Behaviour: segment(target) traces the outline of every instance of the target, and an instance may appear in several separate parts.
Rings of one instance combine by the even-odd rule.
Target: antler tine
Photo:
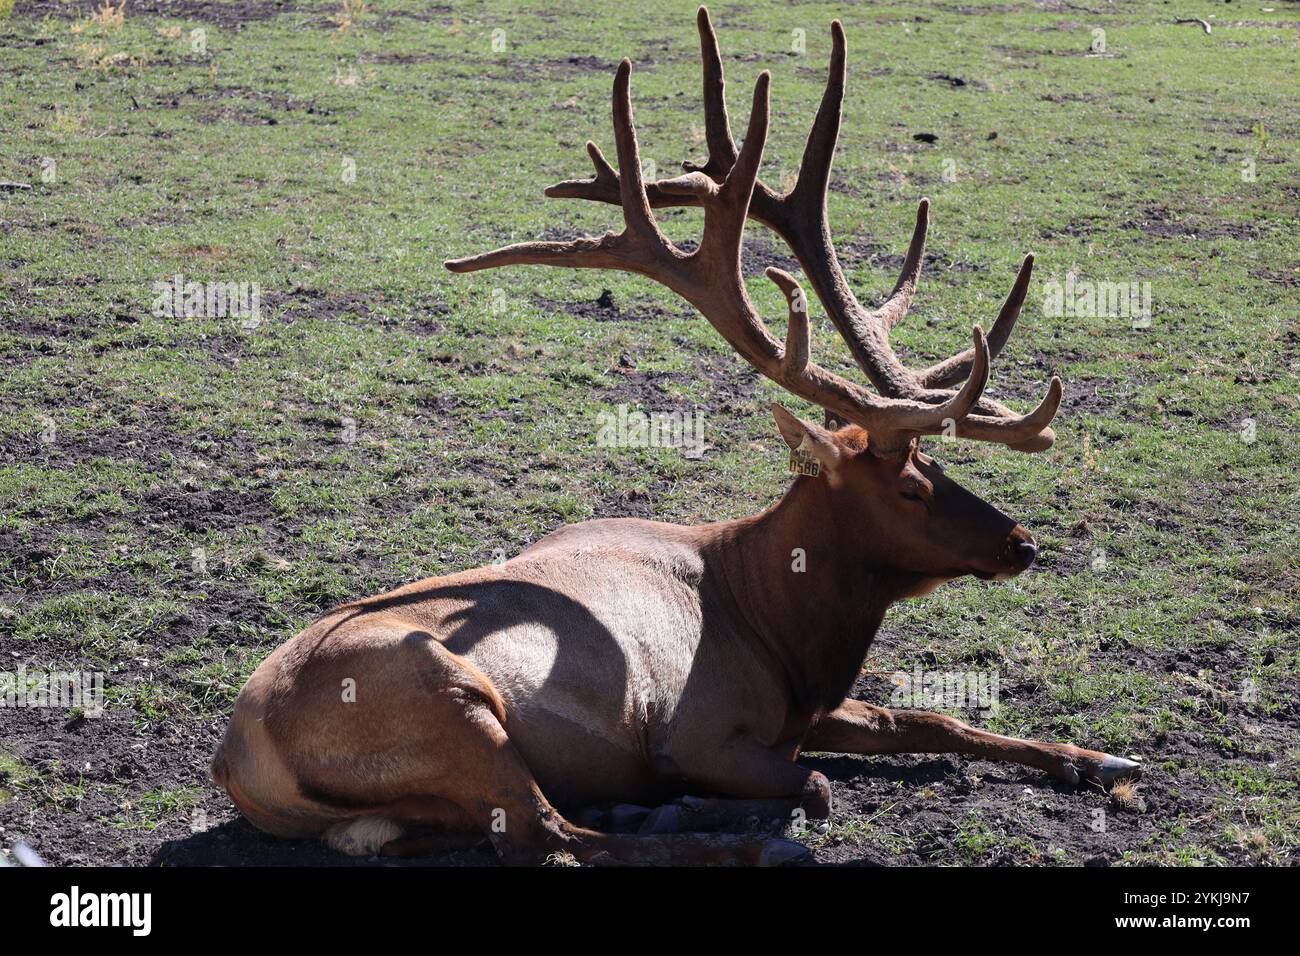
[[[608,162],[595,142],[587,141],[586,148],[596,170],[593,179],[575,179],[562,181],[545,188],[544,195],[550,198],[571,198],[602,202],[617,206],[621,204],[621,181],[618,173]],[[703,173],[692,173],[685,176],[643,184],[647,200],[652,208],[699,206],[714,192],[697,184],[697,175],[714,182]]]
[[[667,247],[667,240],[658,229],[644,189],[636,131],[633,120],[630,96],[631,60],[625,57],[620,63],[615,78],[613,96],[613,118],[620,173],[620,198],[626,225],[626,234],[633,240],[661,247]]]
[[[784,199],[790,204],[822,203],[826,194],[840,127],[846,78],[846,41],[842,23],[837,19],[832,22],[832,51],[825,90],[808,137],[795,185]]]
[[[873,318],[879,323],[886,336],[907,314],[917,287],[923,263],[928,226],[930,200],[923,196],[918,205],[914,230],[900,275],[892,291],[884,303],[872,313]]]
[[[810,357],[810,335],[807,298],[798,282],[788,273],[776,267],[768,267],[764,272],[782,291],[787,299],[789,311],[785,349],[782,358],[782,369],[786,374],[797,375],[808,365]]]
[[[580,268],[626,268],[625,259],[617,254],[611,244],[616,234],[609,233],[599,238],[585,237],[570,241],[537,241],[514,244],[474,256],[444,261],[444,266],[452,272],[465,273],[511,265],[547,265]]]
[[[957,423],[956,432],[958,437],[994,442],[1007,445],[1014,450],[1029,452],[1043,451],[1052,446],[1056,434],[1049,426],[1058,411],[1063,395],[1063,386],[1059,377],[1053,375],[1046,395],[1037,408],[1024,416],[1017,416],[1009,410],[1007,415],[1002,417],[991,417],[981,414],[968,414]],[[1000,403],[990,403],[1000,408],[1005,409]]]
[[[630,101],[631,60],[624,58],[619,65],[614,82],[612,112],[620,167],[627,172],[623,175],[615,174],[597,147],[589,141],[587,150],[597,168],[597,180],[609,184],[611,175],[615,177],[619,188],[618,204],[623,208],[625,228],[621,234],[608,233],[598,238],[585,237],[569,241],[538,241],[515,244],[475,256],[445,261],[444,266],[454,272],[462,273],[509,265],[531,264],[586,268],[613,268],[657,276],[676,251],[657,226],[647,198],[641,174],[639,152]]]
[[[725,225],[727,241],[734,239],[738,258],[741,235],[752,198],[767,139],[770,113],[770,73],[764,70],[759,76],[754,89],[750,117],[743,144],[718,193],[726,212]],[[705,235],[709,232],[708,212],[706,209]]]
[[[706,143],[709,153],[707,163],[699,165],[687,161],[682,164],[685,170],[701,172],[719,179],[728,173],[737,159],[737,149],[731,134],[725,98],[725,82],[719,44],[706,7],[701,6],[697,12],[697,26],[700,37],[703,66],[703,91]]]
[[[618,174],[610,165],[597,145],[591,141],[587,141],[586,148],[595,168],[595,175],[593,179],[587,180],[579,179],[562,181],[546,188],[543,194],[549,198],[579,198],[605,202],[617,205],[621,202],[620,182]]]
[[[1012,288],[1002,306],[988,337],[991,357],[996,358],[1008,340],[1019,316],[1028,292],[1035,257],[1030,253],[1025,256]],[[917,373],[918,379],[924,388],[940,388],[951,387],[968,375],[972,353],[968,350]]]
[[[925,409],[933,411],[933,417],[924,425],[911,429],[917,434],[935,434],[950,426],[955,426],[960,434],[961,423],[968,418],[971,410],[980,400],[990,374],[990,359],[988,345],[981,327],[976,325],[972,330],[974,360],[971,374],[961,389],[941,404],[935,405],[921,405]]]

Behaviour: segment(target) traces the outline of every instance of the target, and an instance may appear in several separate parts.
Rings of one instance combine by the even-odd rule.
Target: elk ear
[[[797,417],[780,405],[774,403],[771,408],[779,430],[790,449],[799,449],[815,457],[824,468],[832,469],[839,463],[841,455],[839,447],[830,431],[820,426]]]

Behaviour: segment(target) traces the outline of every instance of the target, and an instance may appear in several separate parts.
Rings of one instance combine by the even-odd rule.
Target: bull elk
[[[922,199],[900,279],[881,307],[866,310],[851,292],[831,241],[825,202],[845,83],[845,36],[836,20],[828,82],[792,190],[779,194],[757,179],[769,123],[769,73],[759,75],[742,147],[730,136],[717,38],[704,8],[699,11],[708,160],[675,178],[643,183],[629,92],[631,63],[623,59],[612,87],[617,172],[589,142],[595,177],[556,184],[546,194],[621,205],[626,228],[599,238],[524,243],[445,263],[455,273],[522,264],[625,270],[653,278],[689,301],[756,370],[844,425],[829,429],[772,406],[780,436],[810,465],[774,506],[754,517],[690,527],[632,519],[595,520],[561,528],[503,564],[421,581],[332,610],[268,657],[244,686],[212,768],[214,779],[257,827],[285,837],[321,836],[345,853],[422,853],[436,831],[485,833],[505,862],[537,862],[562,853],[587,862],[778,863],[804,852],[799,843],[742,833],[705,833],[702,823],[752,814],[828,816],[832,793],[826,776],[797,762],[802,750],[855,754],[956,753],[1029,765],[1070,783],[1137,776],[1137,763],[1075,746],[999,736],[932,712],[887,709],[846,698],[888,606],[961,576],[1008,580],[1032,565],[1037,547],[1025,528],[953,481],[920,447],[920,437],[947,432],[1028,452],[1049,448],[1063,386],[1054,377],[1040,406],[1024,416],[983,395],[991,362],[1006,342],[1026,297],[1033,257],[1024,262],[988,336],[974,326],[970,348],[921,372],[903,366],[890,346],[890,333],[908,311],[922,266],[929,203]],[[785,342],[773,337],[747,294],[740,263],[743,229],[750,215],[787,242],[874,392],[810,361],[808,312],[798,281],[779,269],[766,270],[790,303]],[[617,802],[662,807],[639,833],[607,832],[570,821],[580,808]],[[677,247],[659,230],[652,207],[702,206],[704,235],[694,252]],[[806,553],[807,571],[799,574],[790,558],[797,547]]]

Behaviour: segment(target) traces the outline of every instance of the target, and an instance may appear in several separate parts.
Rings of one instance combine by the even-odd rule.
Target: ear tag
[[[793,474],[814,477],[818,476],[820,472],[820,461],[809,452],[805,451],[802,442],[798,447],[791,449],[789,458],[788,471]]]

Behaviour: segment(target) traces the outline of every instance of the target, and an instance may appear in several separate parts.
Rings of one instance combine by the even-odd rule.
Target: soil
[[[1134,219],[1121,224],[1120,228],[1138,230],[1153,238],[1207,240],[1225,238],[1246,241],[1258,238],[1260,234],[1259,228],[1253,224],[1212,219],[1208,217],[1192,217],[1180,220],[1168,208],[1161,206],[1150,206]]]

